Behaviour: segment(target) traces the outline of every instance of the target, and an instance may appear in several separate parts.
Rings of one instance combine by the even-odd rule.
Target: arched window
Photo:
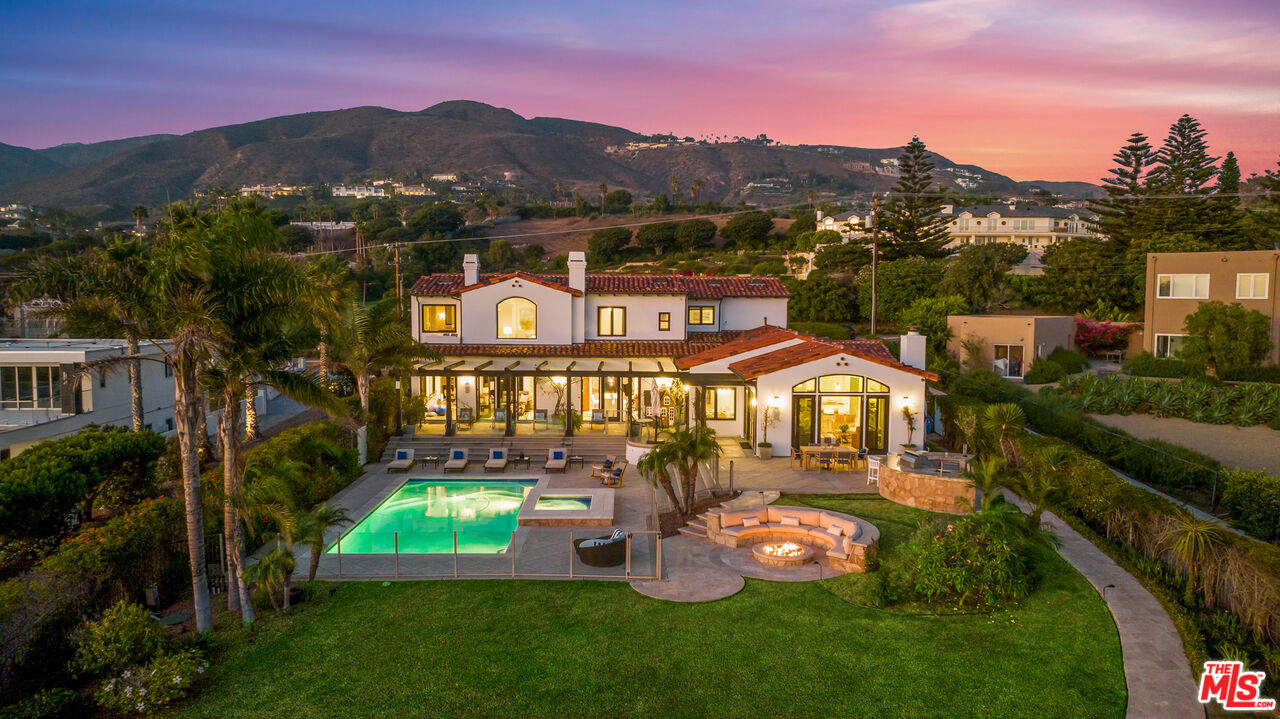
[[[497,304],[497,335],[499,339],[536,339],[536,306],[532,301],[519,297],[514,297],[503,300]]]

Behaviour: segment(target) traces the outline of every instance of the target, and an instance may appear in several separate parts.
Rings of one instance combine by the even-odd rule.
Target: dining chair
[[[828,450],[824,450],[819,453],[818,459],[819,469],[831,469],[834,462],[834,452]]]
[[[837,451],[832,461],[833,469],[836,468],[843,467],[847,471],[852,471],[852,468],[854,456],[852,452]]]
[[[795,467],[795,463],[799,461],[803,470],[805,466],[803,451],[798,447],[792,449],[790,466],[793,470]]]

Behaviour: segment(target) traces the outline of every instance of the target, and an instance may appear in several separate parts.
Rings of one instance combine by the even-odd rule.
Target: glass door
[[[619,421],[621,416],[620,411],[621,403],[618,377],[604,377],[602,384],[602,394],[600,405],[604,412],[606,418],[610,421]]]
[[[872,453],[885,453],[888,448],[888,433],[887,429],[888,413],[888,397],[878,396],[867,396],[866,428],[864,446]]]
[[[815,397],[811,395],[807,396],[801,395],[792,395],[792,439],[791,443],[793,448],[814,444]]]

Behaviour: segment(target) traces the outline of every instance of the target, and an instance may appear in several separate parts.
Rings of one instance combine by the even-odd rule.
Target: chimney
[[[464,279],[464,286],[476,285],[479,281],[479,266],[478,255],[474,254],[466,254],[463,261]]]
[[[920,334],[915,327],[910,327],[907,334],[900,336],[900,361],[904,364],[922,370],[926,369],[926,351],[927,341],[925,336]]]
[[[815,221],[819,223],[824,219],[824,212],[820,209],[816,211]]]
[[[568,284],[570,288],[585,293],[586,289],[586,271],[587,263],[585,257],[585,253],[579,251],[577,252],[570,252],[568,256]]]

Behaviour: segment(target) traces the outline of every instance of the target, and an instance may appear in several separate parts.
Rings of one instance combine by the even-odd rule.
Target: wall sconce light
[[[470,392],[471,388],[470,386],[473,381],[473,377],[469,376],[461,376],[457,378],[459,382],[462,386],[464,392]]]

